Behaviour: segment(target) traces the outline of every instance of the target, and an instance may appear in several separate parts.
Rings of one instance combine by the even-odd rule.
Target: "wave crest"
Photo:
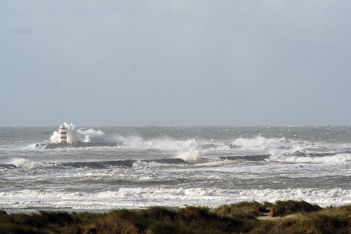
[[[315,163],[336,164],[342,164],[348,161],[351,161],[351,154],[347,153],[339,153],[341,154],[337,154],[330,156],[311,157],[307,156],[286,156],[273,154],[269,157],[268,161],[282,162],[285,163]]]
[[[64,124],[67,128],[67,143],[72,144],[74,144],[78,142],[93,143],[105,143],[109,142],[109,138],[105,136],[104,132],[100,130],[90,129],[86,129],[82,128],[80,129],[76,129],[74,125],[71,123],[64,123]],[[50,142],[53,143],[60,143],[60,136],[59,131],[54,131],[50,138]]]
[[[238,138],[231,142],[232,145],[242,149],[248,149],[252,150],[254,149],[261,150],[265,150],[271,147],[278,146],[280,146],[286,144],[287,142],[285,138],[266,138],[260,135],[253,138]]]

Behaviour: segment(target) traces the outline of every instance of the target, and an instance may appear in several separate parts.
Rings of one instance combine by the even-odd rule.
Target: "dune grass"
[[[25,214],[20,213],[14,214],[9,214],[0,210],[0,234],[5,233],[116,233],[145,233],[149,234],[156,233],[192,233],[215,233],[282,233],[286,234],[295,233],[351,233],[351,206],[322,208],[303,201],[278,201],[274,203],[260,203],[252,201],[220,206],[216,208],[198,207],[173,208],[159,207],[151,207],[147,209],[133,210],[122,209],[100,214],[83,212],[79,213],[73,212],[41,211],[37,213]],[[263,216],[268,216],[272,219],[259,219]]]
[[[307,213],[322,210],[320,209],[322,208],[317,205],[313,205],[308,203],[304,201],[297,201],[290,200],[286,201],[278,201],[271,207],[272,211],[272,216],[284,216],[295,213],[300,212]]]

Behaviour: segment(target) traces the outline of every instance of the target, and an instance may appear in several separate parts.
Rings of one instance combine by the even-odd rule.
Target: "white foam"
[[[238,138],[231,141],[220,141],[201,139],[187,138],[189,139],[174,139],[170,137],[165,137],[149,139],[145,139],[139,136],[125,136],[119,135],[107,136],[102,130],[88,129],[75,129],[75,125],[65,123],[68,129],[68,143],[74,143],[78,141],[82,142],[99,143],[117,143],[120,149],[145,150],[175,151],[174,155],[189,161],[196,161],[204,154],[218,154],[222,152],[226,154],[230,152],[234,154],[244,154],[259,153],[277,155],[288,155],[297,152],[302,152],[306,153],[311,152],[324,152],[330,145],[319,143],[313,143],[306,141],[302,141],[286,140],[284,137],[280,138],[267,138],[259,135],[252,138]],[[60,139],[59,132],[55,131],[50,138],[52,143],[59,143]],[[335,149],[342,147],[337,145],[332,147]],[[295,160],[303,160],[297,158]]]
[[[343,154],[338,154],[331,156],[316,157],[298,156],[286,156],[274,154],[272,154],[268,160],[269,161],[273,161],[289,163],[314,163],[335,164],[343,164],[349,161],[351,161],[351,154],[345,153],[341,153]]]
[[[249,151],[258,152],[256,151],[272,154],[292,154],[298,152],[302,152],[306,153],[313,152],[324,152],[332,146],[321,142],[298,141],[296,140],[288,140],[283,137],[281,138],[267,138],[259,135],[252,138],[238,138],[232,141],[231,144],[242,150]],[[341,146],[334,145],[333,147],[336,149]]]
[[[268,149],[272,147],[279,146],[286,144],[288,142],[283,138],[266,138],[260,135],[253,138],[238,138],[233,141],[232,140],[232,145],[234,145],[243,149],[252,150],[256,149],[259,150],[264,150]]]
[[[146,140],[138,136],[131,136],[127,137],[121,136],[115,136],[116,140],[120,142],[122,142],[124,147],[144,150],[147,149],[155,149],[169,151],[178,151],[185,150],[191,148],[198,147],[198,143],[193,139],[180,140],[176,140],[168,137],[151,139]]]
[[[67,141],[69,144],[73,144],[77,142],[98,143],[106,143],[111,141],[111,139],[107,137],[106,137],[104,132],[100,130],[90,129],[76,129],[74,125],[71,123],[63,123],[67,128]],[[50,141],[53,143],[59,143],[60,141],[60,135],[58,131],[54,131],[51,137],[50,136]]]
[[[201,151],[198,149],[189,149],[188,151],[184,151],[179,153],[178,156],[180,158],[184,160],[185,161],[192,163],[199,161],[201,158]]]
[[[0,192],[0,208],[26,208],[30,207],[43,208],[47,207],[58,208],[91,209],[139,208],[157,205],[170,206],[200,205],[217,206],[224,204],[255,200],[259,202],[267,201],[272,202],[279,200],[302,200],[322,206],[351,204],[351,190],[346,190],[338,188],[332,189],[315,189],[311,188],[307,189],[300,188],[292,189],[281,189],[277,190],[269,189],[264,189],[260,190],[256,189],[251,190],[235,189],[197,188],[164,188],[160,187],[148,188],[133,188],[123,187],[116,191],[103,191],[95,193],[79,192],[69,192],[49,190],[44,191],[30,190],[25,190],[6,192]]]
[[[133,136],[129,137],[118,136],[118,141],[123,143],[122,148],[129,148],[141,150],[145,150],[150,149],[166,151],[170,152],[174,152],[175,157],[180,158],[188,162],[196,162],[201,158],[202,154],[201,150],[201,146],[194,138],[190,139],[181,140],[177,140],[170,138],[159,138],[146,140],[142,138],[137,136]]]
[[[24,149],[26,150],[27,149],[33,150],[36,149],[36,145],[38,145],[34,143],[34,144],[27,145]]]
[[[17,167],[25,168],[30,169],[36,168],[42,166],[43,164],[39,162],[32,161],[24,158],[12,158],[6,163],[14,165]]]
[[[179,152],[188,151],[189,149],[198,148],[199,144],[193,139],[178,140],[168,137],[149,139],[145,139],[139,136],[125,136],[119,135],[107,136],[104,132],[100,130],[90,129],[76,129],[73,124],[64,123],[67,128],[67,142],[71,144],[78,142],[101,143],[119,143],[119,148],[142,150],[153,149],[165,151],[177,151]],[[60,135],[58,131],[54,131],[50,139],[51,143],[60,143]]]

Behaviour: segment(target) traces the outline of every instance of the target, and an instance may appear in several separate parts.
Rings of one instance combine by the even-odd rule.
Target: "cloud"
[[[197,1],[181,0],[150,0],[147,2],[149,2],[151,6],[161,11],[163,11],[177,15],[187,13],[196,7],[195,2]]]
[[[22,27],[18,28],[12,31],[15,33],[15,34],[27,36],[31,35],[33,32],[31,28],[25,27]]]

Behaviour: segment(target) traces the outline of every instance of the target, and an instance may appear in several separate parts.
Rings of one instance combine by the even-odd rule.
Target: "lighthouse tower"
[[[60,143],[66,144],[67,142],[67,128],[65,124],[62,124],[59,128],[60,139]]]

